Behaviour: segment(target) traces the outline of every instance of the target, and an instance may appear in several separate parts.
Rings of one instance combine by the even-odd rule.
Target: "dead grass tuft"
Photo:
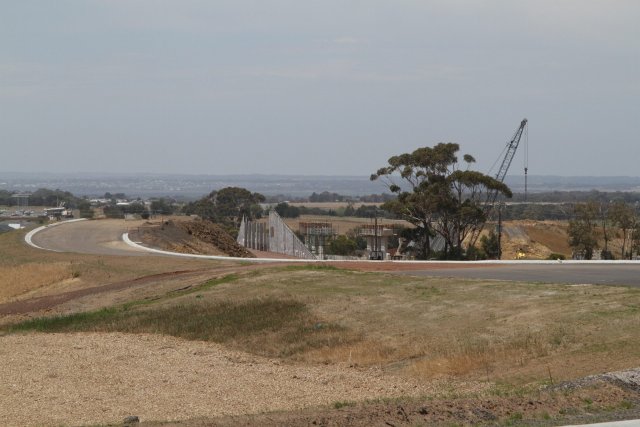
[[[454,338],[448,342],[446,347],[426,349],[421,353],[425,355],[407,366],[405,370],[409,375],[424,378],[431,378],[445,376],[464,376],[473,372],[483,373],[488,377],[495,371],[509,367],[525,366],[531,361],[538,360],[552,355],[560,351],[570,348],[575,343],[575,335],[569,326],[557,326],[535,331],[526,328],[514,331],[510,336],[498,337],[486,337],[470,335],[464,335]]]
[[[357,341],[344,345],[328,346],[313,350],[306,355],[306,359],[313,362],[330,363],[347,363],[351,365],[371,366],[376,365],[385,365],[391,360],[395,360],[401,357],[398,352],[404,352],[405,348],[399,348],[388,346],[376,341],[368,340],[361,341]]]

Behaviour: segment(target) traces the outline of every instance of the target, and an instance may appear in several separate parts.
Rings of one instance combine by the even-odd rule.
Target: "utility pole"
[[[498,207],[498,260],[500,260],[502,255],[501,237],[502,235],[502,214],[501,216],[502,210],[502,202],[501,202]]]
[[[527,189],[528,167],[525,167],[524,170],[525,185],[524,186],[524,201],[527,202]]]
[[[379,251],[378,230],[378,226],[377,209],[375,209],[374,212],[374,251],[376,259],[380,258],[379,257]]]
[[[374,209],[374,232],[372,248],[369,259],[374,260],[384,260],[379,249],[380,245],[379,242],[378,229],[377,206]]]

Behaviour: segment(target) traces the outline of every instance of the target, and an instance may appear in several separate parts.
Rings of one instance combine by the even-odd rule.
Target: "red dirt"
[[[54,295],[39,297],[2,304],[0,306],[0,315],[4,315],[23,314],[45,310],[72,300],[86,296],[115,291],[131,287],[144,285],[154,281],[160,281],[167,278],[173,278],[179,276],[186,277],[200,272],[199,271],[177,271],[150,275],[134,279],[66,292]]]
[[[93,295],[106,294],[122,290],[149,286],[158,287],[164,283],[177,279],[184,283],[187,279],[198,279],[204,281],[208,278],[217,277],[238,272],[273,266],[275,264],[268,263],[243,266],[238,266],[222,268],[175,271],[145,276],[134,279],[105,284],[93,287],[80,289],[59,294],[33,298],[0,304],[0,316],[28,314],[51,310],[55,307],[70,301]],[[283,266],[279,262],[277,266]]]

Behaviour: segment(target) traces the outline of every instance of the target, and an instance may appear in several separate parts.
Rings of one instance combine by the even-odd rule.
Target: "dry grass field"
[[[121,256],[104,256],[54,252],[38,250],[28,246],[24,242],[25,230],[0,234],[0,304],[12,301],[55,294],[76,289],[81,289],[126,280],[130,280],[145,276],[176,271],[211,268],[213,262],[175,258],[165,258],[147,257],[141,258]],[[213,265],[233,265],[231,263],[218,262]]]
[[[240,349],[272,356],[283,356],[310,363],[350,363],[364,366],[379,365],[399,374],[426,379],[445,376],[522,385],[549,380],[549,369],[553,379],[558,381],[610,370],[625,369],[637,363],[640,352],[637,344],[640,334],[636,327],[640,321],[640,291],[625,287],[574,286],[398,277],[394,275],[356,272],[324,268],[295,266],[254,271],[201,294],[200,302],[224,300],[239,304],[265,297],[299,302],[309,309],[310,323],[328,325],[316,331],[328,345],[310,345],[295,352],[282,351],[287,346],[276,336],[257,344],[241,342],[231,343]],[[186,296],[163,304],[183,304],[194,296]]]
[[[330,222],[335,230],[338,234],[345,234],[362,225],[373,225],[375,220],[368,218],[344,217],[317,216],[315,215],[302,215],[298,218],[292,219],[286,217],[285,222],[292,230],[297,231],[299,228],[299,222]],[[400,227],[404,227],[411,226],[406,221],[400,220],[395,220],[379,219],[378,224],[393,225]]]
[[[341,419],[342,411],[355,411],[352,418],[372,421],[356,425],[381,424],[386,412],[400,401],[416,410],[399,424],[415,425],[424,405],[469,407],[462,419],[453,412],[441,420],[443,424],[490,422],[473,411],[489,402],[512,411],[485,409],[507,426],[549,420],[548,426],[573,414],[610,417],[638,409],[638,395],[610,385],[565,392],[553,399],[540,391],[547,386],[595,374],[634,368],[640,359],[640,290],[623,287],[581,285],[577,286],[399,276],[386,273],[367,273],[313,265],[271,266],[152,257],[91,256],[37,251],[22,244],[23,231],[0,235],[0,269],[4,277],[0,310],[10,301],[26,302],[42,297],[69,296],[47,309],[0,317],[0,347],[13,349],[4,353],[0,376],[16,379],[0,386],[0,418],[10,415],[14,425],[59,425],[115,423],[134,412],[145,420],[182,420],[185,426],[212,425],[188,420],[194,417],[225,425],[279,422],[251,418],[256,412],[314,410],[313,419]],[[218,369],[236,373],[251,372],[250,381],[233,386],[230,378],[221,384]],[[148,393],[121,384],[128,378],[136,378]],[[521,402],[538,401],[532,410],[522,409]],[[66,415],[57,408],[73,405]],[[68,293],[99,288],[101,292]],[[250,417],[238,419],[219,418],[232,415]],[[369,419],[373,410],[383,418]],[[292,420],[280,424],[311,423]],[[328,380],[322,372],[335,373]],[[310,382],[301,388],[300,378]],[[176,407],[186,409],[176,416]]]

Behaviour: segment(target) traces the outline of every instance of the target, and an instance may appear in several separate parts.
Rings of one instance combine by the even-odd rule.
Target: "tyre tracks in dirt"
[[[120,291],[152,286],[159,288],[168,283],[175,285],[169,290],[184,290],[209,280],[219,278],[231,274],[240,273],[274,265],[267,264],[257,265],[239,266],[208,269],[186,270],[173,271],[149,275],[127,280],[110,283],[64,292],[57,294],[31,298],[0,304],[0,316],[23,315],[49,311],[66,303],[84,298],[118,292]],[[280,262],[277,266],[283,266]]]

